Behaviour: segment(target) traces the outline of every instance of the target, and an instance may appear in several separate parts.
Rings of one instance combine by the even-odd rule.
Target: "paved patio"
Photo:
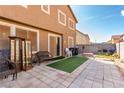
[[[0,87],[3,88],[40,88],[67,88],[65,87],[72,88],[120,88],[124,87],[124,78],[121,74],[118,69],[113,63],[108,61],[96,60],[90,59],[79,67],[73,72],[72,73],[68,73],[58,70],[51,68],[45,65],[49,63],[49,62],[42,63],[40,66],[36,66],[32,69],[27,71],[28,72],[20,72],[18,75],[18,79],[13,81],[12,80],[12,76],[10,76],[6,79],[2,80],[0,80]]]

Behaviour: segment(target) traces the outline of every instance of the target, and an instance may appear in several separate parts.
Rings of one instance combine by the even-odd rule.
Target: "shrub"
[[[109,49],[109,51],[111,54],[111,55],[115,53],[116,50],[114,49]]]
[[[105,53],[108,52],[107,49],[103,49],[104,54]]]
[[[113,55],[109,52],[105,53],[106,57],[107,56]]]
[[[115,58],[119,59],[119,55],[116,53],[115,52],[112,56]]]

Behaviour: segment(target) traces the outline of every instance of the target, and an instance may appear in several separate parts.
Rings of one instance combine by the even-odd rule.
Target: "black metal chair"
[[[16,64],[8,59],[4,59],[3,63],[1,60],[0,65],[0,78],[7,78],[9,74],[10,75],[13,75],[13,81],[16,77],[17,80],[17,71]]]

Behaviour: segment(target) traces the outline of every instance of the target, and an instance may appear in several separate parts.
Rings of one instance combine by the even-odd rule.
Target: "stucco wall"
[[[111,49],[115,49],[116,47],[114,45],[110,44],[92,44],[88,45],[78,45],[79,49],[82,54],[82,52],[91,53],[98,53],[98,49],[99,50],[107,49],[107,50]]]
[[[119,43],[116,43],[116,51],[118,55],[120,54],[119,51],[119,45],[120,47]]]
[[[88,37],[84,34],[78,31],[76,31],[76,43],[77,45],[82,44],[90,44],[90,41]]]
[[[120,57],[120,59],[124,59],[124,42],[120,42],[120,45],[118,42],[116,45],[117,53]]]
[[[71,35],[76,33],[75,30],[73,30],[69,29],[68,24],[68,18],[72,18],[70,19],[74,20],[74,21],[76,25],[76,22],[69,9],[68,6],[64,5],[51,5],[50,8],[50,15],[49,15],[45,13],[41,10],[41,5],[29,5],[28,8],[25,8],[21,6],[17,5],[13,6],[15,5],[0,5],[0,16],[3,17],[7,18],[21,22],[42,28],[58,33],[62,34],[66,34]],[[66,20],[67,18],[66,23],[67,23],[66,26],[64,26],[58,23],[58,9],[59,9],[65,13],[66,15]]]
[[[33,27],[27,26],[29,28],[34,28],[38,30],[39,30],[39,46],[40,50],[48,50],[48,33],[52,33],[61,35],[62,37],[62,50],[64,54],[64,48],[68,47],[68,36],[69,36],[73,37],[74,41],[74,45],[76,41],[76,31],[74,30],[69,29],[68,24],[68,18],[71,18],[75,23],[76,25],[76,21],[73,16],[68,7],[69,6],[63,5],[54,5],[56,6],[51,5],[50,8],[50,15],[49,15],[45,13],[41,10],[41,6],[39,5],[29,5],[28,8],[25,8],[21,6],[17,5],[0,5],[0,17],[6,18],[8,19],[0,19],[0,22],[3,21],[5,22],[19,25],[24,26],[26,25],[21,24],[24,23],[30,25],[35,27]],[[66,26],[64,26],[59,23],[58,22],[58,8],[66,14]],[[11,20],[8,20],[9,19]]]

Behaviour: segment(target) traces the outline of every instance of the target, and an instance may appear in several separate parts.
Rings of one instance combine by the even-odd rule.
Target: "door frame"
[[[58,56],[62,56],[62,36],[61,35],[53,34],[49,33],[48,36],[48,52],[50,52],[50,36],[57,37],[61,38],[60,39],[60,55]],[[55,57],[59,57],[57,56],[52,56]],[[57,40],[56,38],[56,42],[57,44]]]

